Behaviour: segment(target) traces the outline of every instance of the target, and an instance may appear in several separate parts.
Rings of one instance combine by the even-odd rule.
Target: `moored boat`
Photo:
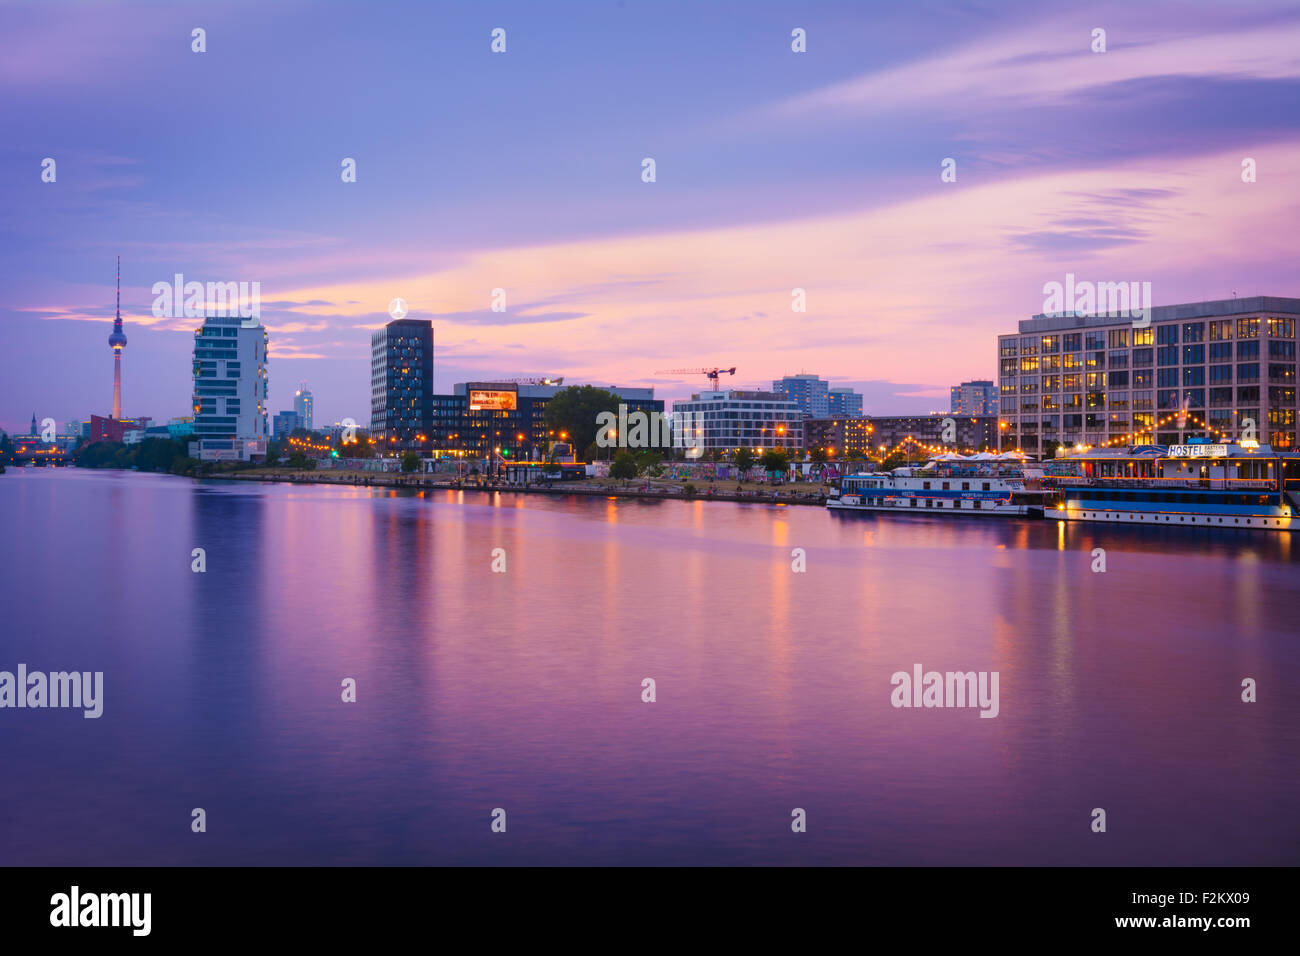
[[[1022,456],[1011,453],[999,455],[983,453],[971,456],[948,454],[932,459],[920,467],[898,468],[890,471],[844,475],[825,503],[829,509],[914,514],[940,514],[948,516],[996,516],[1042,518],[1049,506],[1053,490],[1046,485],[1042,470],[1026,465]]]
[[[1300,452],[1274,451],[1270,446],[1253,443],[1193,441],[1183,445],[1144,445],[1112,450],[1094,450],[1068,454],[1047,465],[1048,480],[1060,489],[1060,497],[1051,516],[1071,520],[1227,528],[1285,530],[1300,529]]]

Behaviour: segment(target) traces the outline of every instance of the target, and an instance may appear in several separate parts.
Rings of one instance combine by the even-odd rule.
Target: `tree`
[[[413,451],[408,451],[402,456],[401,463],[401,468],[404,473],[408,473],[416,471],[420,466],[420,459],[418,454]]]
[[[288,457],[288,467],[296,469],[305,469],[309,467],[308,460],[305,454],[300,451],[295,451]]]
[[[595,443],[599,428],[596,420],[602,411],[617,414],[621,400],[614,392],[588,385],[567,387],[558,391],[545,405],[545,418],[547,428],[558,433],[566,433],[575,447],[587,448]]]
[[[815,463],[824,463],[829,459],[825,448],[815,447],[810,450],[810,460]]]
[[[789,461],[788,454],[782,449],[770,449],[762,453],[760,462],[765,471],[771,474],[784,474],[788,467]]]
[[[742,447],[737,450],[734,456],[734,461],[737,468],[742,473],[747,471],[754,466],[755,460],[752,452],[747,448]]]
[[[610,477],[627,480],[637,476],[638,470],[636,462],[632,455],[627,450],[620,450],[616,455],[610,469]]]
[[[662,459],[662,452],[658,449],[647,449],[636,453],[635,460],[639,473],[653,477],[659,477],[664,473],[660,463]]]

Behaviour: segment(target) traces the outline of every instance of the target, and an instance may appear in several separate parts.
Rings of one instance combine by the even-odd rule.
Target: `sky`
[[[263,323],[270,332],[270,412],[289,408],[300,380],[314,391],[317,423],[369,419],[369,337],[398,296],[435,327],[435,390],[468,380],[555,374],[574,382],[651,387],[670,403],[707,383],[663,369],[735,365],[728,386],[765,387],[781,375],[808,372],[863,391],[868,413],[946,411],[952,383],[996,376],[996,335],[1044,309],[1045,282],[1150,281],[1155,305],[1253,295],[1300,295],[1300,3],[813,2],[369,2],[13,3],[0,6],[0,428],[25,433],[33,413],[62,422],[111,411],[115,256],[122,255],[123,413],[165,419],[189,412],[193,319],[154,317],[152,286],[181,272],[187,280],[260,282]],[[356,182],[343,182],[343,159],[356,160]],[[41,181],[44,159],[55,159],[55,182]],[[505,312],[492,311],[493,289],[505,289]],[[495,28],[505,30],[505,53],[491,51]],[[956,181],[943,182],[943,160],[955,159]],[[205,30],[206,51],[193,52],[193,29]],[[793,311],[793,289],[804,289],[807,311]],[[643,159],[655,160],[655,182],[643,182]],[[1242,182],[1243,160],[1254,159],[1255,182]],[[792,51],[794,29],[805,31],[806,52]]]

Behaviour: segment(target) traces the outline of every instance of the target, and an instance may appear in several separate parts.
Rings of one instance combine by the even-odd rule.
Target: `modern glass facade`
[[[386,450],[417,448],[428,440],[433,424],[433,377],[434,373],[433,330],[431,320],[401,319],[391,322],[372,333],[371,396],[370,434],[381,442]]]
[[[714,452],[731,453],[742,447],[757,450],[780,448],[793,452],[803,448],[803,410],[782,393],[726,390],[694,394],[690,400],[675,402],[673,408],[673,428],[674,446],[683,448],[696,447],[706,454]]]
[[[1038,316],[1020,323],[1019,333],[998,336],[999,406],[1003,449],[1018,448],[1035,455],[1050,453],[1054,443],[1119,446],[1144,443],[1181,444],[1192,438],[1253,439],[1279,450],[1296,447],[1296,349],[1300,299],[1259,296],[1152,308],[1148,322],[1099,316]]]

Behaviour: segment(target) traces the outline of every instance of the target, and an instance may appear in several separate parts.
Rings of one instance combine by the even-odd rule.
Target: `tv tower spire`
[[[121,420],[121,353],[127,342],[127,338],[124,333],[120,308],[120,255],[117,255],[117,294],[116,315],[112,332],[109,337],[108,342],[114,353],[114,383],[112,419]]]

